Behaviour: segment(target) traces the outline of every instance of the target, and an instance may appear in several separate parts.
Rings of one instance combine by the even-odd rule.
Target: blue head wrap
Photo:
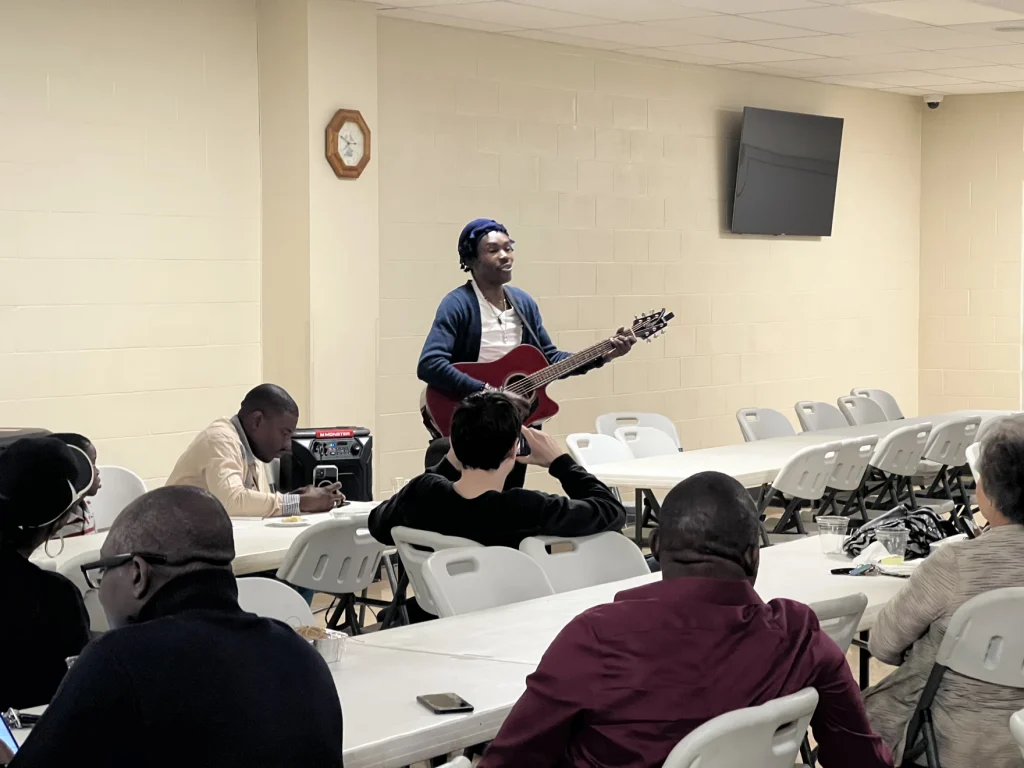
[[[479,218],[468,223],[461,232],[458,243],[458,249],[461,265],[464,271],[469,271],[468,262],[472,261],[477,255],[477,246],[481,238],[491,232],[496,231],[508,234],[506,227],[492,219]]]

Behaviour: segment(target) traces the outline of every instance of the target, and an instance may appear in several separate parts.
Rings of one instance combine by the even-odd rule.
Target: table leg
[[[635,491],[635,540],[638,547],[643,547],[644,498],[642,489],[637,488]]]
[[[869,640],[869,631],[865,630],[859,633],[859,638],[863,644],[859,644],[859,673],[861,690],[866,690],[870,685],[870,668],[869,664],[871,655],[866,646]]]

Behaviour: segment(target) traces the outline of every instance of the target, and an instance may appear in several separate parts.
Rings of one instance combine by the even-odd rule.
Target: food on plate
[[[283,522],[294,523],[301,522],[301,516],[293,515],[288,517],[282,518]]]
[[[296,628],[296,631],[300,636],[309,641],[329,639],[330,635],[325,630],[318,627],[304,625]]]

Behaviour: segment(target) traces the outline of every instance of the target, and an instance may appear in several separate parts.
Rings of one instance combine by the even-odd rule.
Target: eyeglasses
[[[80,568],[89,587],[93,589],[99,589],[106,572],[110,570],[124,565],[139,557],[146,562],[155,565],[181,566],[196,563],[202,563],[215,566],[226,566],[231,564],[231,559],[195,557],[171,561],[164,555],[142,552],[115,555],[84,564]]]
[[[156,565],[168,563],[165,556],[152,553],[136,552],[138,553],[127,553],[103,558],[80,566],[83,575],[89,587],[98,590],[105,574],[108,570],[124,565],[138,557],[149,563]]]

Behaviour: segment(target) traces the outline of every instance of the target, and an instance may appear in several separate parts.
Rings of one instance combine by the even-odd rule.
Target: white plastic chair
[[[578,464],[588,469],[598,464],[632,460],[634,456],[629,446],[612,436],[600,434],[576,433],[569,435],[566,439],[567,447],[570,454]]]
[[[869,463],[874,468],[883,473],[884,479],[875,502],[875,508],[882,508],[885,504],[884,499],[889,496],[893,505],[900,503],[902,485],[906,483],[908,498],[913,508],[917,503],[913,487],[913,478],[916,473],[932,430],[932,423],[926,422],[899,428],[888,434],[879,442]]]
[[[649,427],[662,431],[670,437],[679,451],[683,448],[675,424],[668,417],[658,413],[642,412],[615,412],[598,416],[595,422],[595,429],[596,433],[615,437],[615,431],[621,427]]]
[[[877,403],[882,409],[885,414],[887,421],[904,419],[904,415],[901,410],[896,400],[890,393],[885,390],[874,388],[852,388],[850,394],[856,396],[866,397]]]
[[[1023,756],[1024,754],[1024,710],[1020,710],[1012,715],[1010,721],[1010,728],[1012,736],[1020,748]]]
[[[822,502],[820,514],[827,514],[827,510],[838,511],[836,497],[839,492],[849,494],[840,515],[846,515],[855,501],[864,522],[868,522],[864,484],[868,467],[878,441],[877,436],[871,435],[842,441],[833,473],[827,484],[827,490]]]
[[[103,466],[97,467],[102,479],[102,485],[96,496],[89,500],[88,505],[94,521],[96,531],[108,530],[122,510],[133,501],[147,492],[145,484],[141,478],[129,469],[117,466]]]
[[[538,598],[554,594],[554,590],[540,565],[523,553],[507,547],[468,547],[436,551],[424,562],[423,575],[438,611],[438,616],[448,617]]]
[[[1024,586],[992,590],[976,596],[965,602],[954,612],[939,648],[932,670],[908,727],[904,765],[925,753],[930,768],[939,767],[938,748],[930,708],[947,670],[992,685],[1024,689],[1024,638],[1020,618],[1024,613]]]
[[[795,404],[794,408],[803,431],[810,432],[828,429],[843,428],[849,426],[842,413],[834,406],[828,403],[819,401],[800,401]]]
[[[355,519],[332,519],[320,522],[302,531],[291,544],[276,574],[278,579],[296,586],[337,597],[338,601],[326,624],[333,630],[345,625],[353,635],[361,631],[355,608],[355,596],[365,591],[376,578],[384,547]],[[344,624],[338,624],[344,614]]]
[[[967,494],[960,476],[960,469],[967,464],[967,448],[976,442],[981,420],[980,415],[948,421],[940,424],[933,429],[924,450],[922,461],[917,470],[920,474],[930,474],[935,471],[935,476],[926,494],[930,498],[936,498],[935,494],[941,489],[944,494],[943,498],[953,499],[952,483],[956,482],[961,504],[966,506],[968,502]]]
[[[745,441],[747,442],[778,437],[792,436],[796,434],[795,430],[787,418],[779,411],[768,408],[744,408],[737,411],[736,417]]]
[[[286,584],[276,580],[262,577],[245,577],[237,579],[239,605],[244,610],[262,617],[272,618],[285,623],[293,627],[314,625],[314,618],[310,607],[299,593]]]
[[[976,481],[979,477],[980,469],[980,453],[981,445],[978,441],[966,447],[965,455],[972,474]]]
[[[628,446],[634,458],[644,458],[654,456],[671,455],[679,452],[679,448],[668,434],[656,428],[650,427],[633,426],[616,428],[614,437]]]
[[[844,654],[847,652],[855,636],[868,601],[866,595],[859,593],[816,603],[810,605],[817,617],[822,630],[832,639]]]
[[[743,766],[762,768],[793,768],[818,701],[818,693],[812,688],[806,688],[798,692],[760,705],[723,714],[701,725],[684,738],[672,751],[664,763],[663,768],[736,768]]]
[[[94,562],[100,558],[100,553],[98,549],[82,553],[66,560],[58,570],[59,573],[69,579],[81,592],[90,620],[90,627],[93,632],[104,632],[109,630],[109,624],[99,599],[99,591],[89,586],[81,570],[81,566],[88,563]]]
[[[782,533],[792,521],[800,534],[806,534],[799,512],[803,502],[817,501],[823,497],[826,487],[834,472],[841,445],[840,440],[801,449],[787,461],[771,484],[762,495],[758,511],[762,520],[768,506],[776,494],[785,494],[791,498],[775,528],[774,533]],[[761,532],[763,545],[769,544],[767,532],[762,523]]]
[[[603,434],[573,433],[565,439],[570,454],[578,464],[589,470],[596,465],[620,461],[629,461],[635,458],[629,446],[612,436]],[[643,529],[650,521],[655,520],[658,507],[657,499],[649,489],[636,488],[635,493],[634,511],[635,529],[635,540],[639,546],[643,544]],[[622,501],[618,488],[612,488],[613,492]]]
[[[464,756],[459,756],[450,762],[446,763],[438,768],[471,768],[472,764],[470,760]]]
[[[837,402],[839,409],[850,426],[855,426],[882,423],[888,421],[885,413],[878,403],[866,397],[858,396],[845,396],[839,398]]]
[[[540,565],[555,592],[559,593],[650,574],[650,569],[642,552],[631,540],[617,532],[607,532],[590,536],[567,538],[554,536],[528,537],[522,540],[519,549]]]
[[[412,584],[418,605],[425,611],[433,615],[440,615],[423,574],[423,566],[427,559],[437,551],[454,548],[482,547],[477,542],[461,537],[447,536],[428,531],[399,526],[392,529],[391,534],[405,569],[405,575],[399,585],[399,591],[404,593],[406,584]]]

